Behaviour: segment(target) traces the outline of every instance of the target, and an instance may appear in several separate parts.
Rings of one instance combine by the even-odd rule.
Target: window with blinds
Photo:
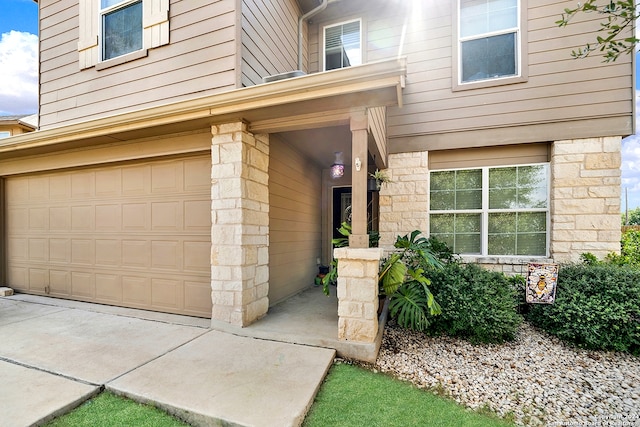
[[[328,26],[324,28],[324,71],[362,64],[362,43],[361,20],[355,20],[334,25]]]

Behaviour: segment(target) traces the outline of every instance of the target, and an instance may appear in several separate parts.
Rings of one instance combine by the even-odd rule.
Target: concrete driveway
[[[301,423],[335,355],[334,350],[242,337],[206,328],[209,320],[129,310],[46,298],[16,295],[0,299],[0,399],[3,409],[0,413],[0,427],[38,425],[69,410],[105,388],[139,401],[152,403],[196,426],[227,424],[253,426],[295,426]]]

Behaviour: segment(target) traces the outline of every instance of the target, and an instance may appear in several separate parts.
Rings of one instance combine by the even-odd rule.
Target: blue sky
[[[0,0],[0,83],[0,115],[11,115],[32,114],[37,111],[37,53],[38,49],[37,40],[38,29],[37,14],[37,4],[32,0]],[[640,131],[636,134],[623,140],[622,191],[622,210],[625,210],[625,188],[628,192],[629,210],[640,206]],[[640,88],[640,71],[636,75],[636,88]],[[637,113],[640,111],[638,92],[636,92]],[[640,128],[640,119],[637,126]]]
[[[27,32],[33,34],[37,34],[38,30],[37,13],[38,13],[37,4],[32,0],[0,0],[0,34],[14,30],[22,32]]]
[[[0,0],[0,115],[26,115],[36,113],[38,105],[38,37],[38,11],[37,4],[32,0]]]

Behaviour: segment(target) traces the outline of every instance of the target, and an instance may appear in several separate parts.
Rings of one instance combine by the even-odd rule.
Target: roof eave
[[[56,145],[81,140],[87,140],[115,134],[200,119],[210,119],[213,124],[216,118],[232,115],[242,116],[244,112],[289,104],[376,90],[384,88],[396,89],[397,95],[397,105],[402,105],[402,89],[406,72],[406,58],[399,58],[314,74],[248,87],[195,99],[173,103],[59,127],[24,134],[5,139],[0,144],[0,153],[7,153],[48,146],[54,151]]]

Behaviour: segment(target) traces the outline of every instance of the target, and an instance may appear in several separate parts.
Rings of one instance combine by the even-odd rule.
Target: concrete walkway
[[[335,350],[242,337],[205,327],[211,321],[179,316],[155,314],[156,320],[132,317],[137,310],[108,308],[102,312],[91,311],[92,305],[45,298],[31,300],[19,296],[0,298],[0,407],[0,427],[13,427],[37,425],[65,412],[98,393],[104,388],[137,400],[154,404],[196,426],[225,425],[258,426],[297,426],[302,422],[335,355]]]

